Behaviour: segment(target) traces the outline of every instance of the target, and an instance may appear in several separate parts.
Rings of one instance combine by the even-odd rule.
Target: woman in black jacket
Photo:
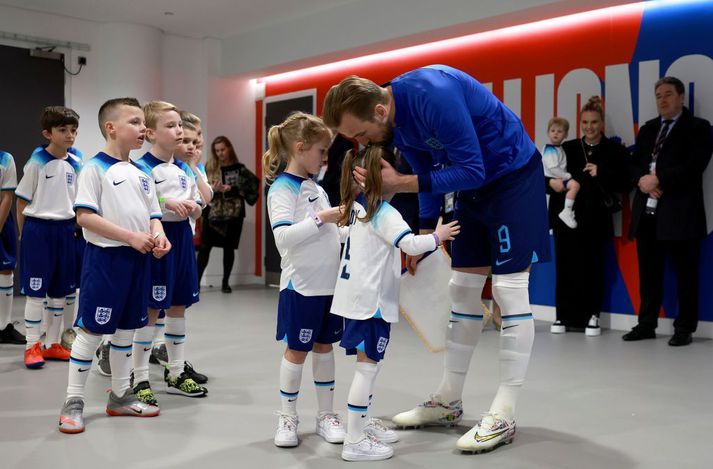
[[[208,263],[211,247],[223,247],[223,268],[222,289],[223,293],[230,293],[229,278],[234,263],[235,253],[239,246],[243,222],[245,215],[245,203],[254,204],[257,199],[259,181],[246,167],[239,162],[232,144],[227,137],[219,136],[214,139],[211,145],[211,153],[206,166],[207,177],[214,192],[213,200],[203,213],[203,225],[198,256],[199,283]]]
[[[581,129],[584,137],[563,142],[567,163],[567,170],[581,186],[574,205],[577,223],[577,228],[569,228],[557,216],[564,206],[566,192],[562,179],[546,178],[550,199],[548,208],[550,225],[554,233],[556,265],[556,309],[557,319],[551,328],[551,333],[586,330],[587,335],[594,336],[600,335],[599,318],[604,290],[604,266],[605,250],[614,236],[612,213],[620,208],[621,193],[629,189],[629,180],[627,170],[628,153],[623,146],[604,137],[604,117],[600,98],[594,95],[581,110]]]

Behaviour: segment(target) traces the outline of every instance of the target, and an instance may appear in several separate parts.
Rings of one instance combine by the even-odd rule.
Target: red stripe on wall
[[[255,167],[258,178],[262,181],[262,162],[263,134],[263,103],[261,99],[255,103],[256,126],[255,139]],[[255,276],[262,276],[263,259],[262,250],[262,224],[263,212],[262,205],[263,197],[258,197],[256,205],[255,245]]]

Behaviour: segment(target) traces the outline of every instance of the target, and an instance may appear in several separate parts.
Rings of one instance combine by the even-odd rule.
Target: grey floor
[[[278,449],[271,443],[276,419],[272,413],[278,406],[278,365],[283,346],[273,341],[277,293],[274,289],[246,288],[227,295],[211,291],[203,293],[201,303],[190,310],[188,356],[197,368],[210,376],[210,396],[201,400],[165,395],[157,366],[151,369],[163,413],[154,419],[112,418],[103,414],[109,380],[93,372],[89,379],[86,411],[87,431],[79,435],[63,435],[55,429],[66,385],[66,363],[48,363],[43,370],[26,370],[21,360],[22,346],[0,345],[0,468],[82,468],[89,467],[172,468],[328,468],[346,466],[339,458],[341,446],[327,444],[314,434],[315,400],[311,384],[311,366],[306,367],[299,404],[301,445],[294,449]],[[636,344],[622,343],[619,332],[604,333],[600,338],[586,338],[581,334],[549,335],[548,324],[538,323],[535,347],[527,381],[517,409],[518,435],[513,444],[484,455],[464,455],[453,449],[456,440],[488,406],[497,385],[497,332],[487,330],[477,349],[466,387],[464,424],[456,428],[403,431],[392,460],[369,464],[373,467],[455,468],[713,468],[713,340],[695,340],[692,346],[679,349],[668,348],[665,338]],[[430,393],[439,382],[442,356],[428,353],[404,321],[394,327],[385,365],[376,383],[374,413],[385,418],[416,404]],[[353,370],[353,360],[338,353],[336,404],[343,415]],[[19,320],[24,301],[18,300],[14,317]]]

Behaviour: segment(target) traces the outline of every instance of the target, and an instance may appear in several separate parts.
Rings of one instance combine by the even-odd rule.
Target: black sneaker
[[[0,343],[17,344],[19,345],[26,344],[26,339],[24,335],[17,331],[14,327],[13,323],[9,323],[5,328],[0,330]]]
[[[227,284],[223,284],[221,291],[224,293],[232,293],[232,288]]]
[[[205,384],[208,380],[207,376],[195,371],[191,363],[186,361],[184,364],[184,370],[183,374],[194,381],[199,384]],[[164,375],[164,381],[168,383],[169,381],[169,368],[165,366]]]
[[[181,395],[189,397],[202,397],[206,396],[208,392],[206,388],[198,384],[190,378],[189,378],[184,371],[179,377],[173,378],[169,377],[167,383],[167,393]]]
[[[165,365],[168,361],[167,349],[165,343],[160,345],[152,348],[151,355],[150,354],[149,362],[154,364]]]
[[[196,371],[195,370],[191,363],[186,361],[184,367],[184,371],[187,375],[189,377],[199,384],[205,384],[208,380],[207,376]]]

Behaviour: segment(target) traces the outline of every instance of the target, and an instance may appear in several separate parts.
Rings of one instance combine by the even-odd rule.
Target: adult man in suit
[[[669,341],[670,346],[682,346],[690,344],[698,322],[698,306],[700,241],[707,233],[703,199],[702,176],[713,151],[710,125],[708,121],[694,117],[684,105],[685,89],[682,81],[673,77],[665,77],[656,82],[655,89],[657,108],[660,116],[647,122],[639,131],[632,160],[631,175],[638,188],[634,199],[629,237],[637,240],[641,302],[637,326],[622,337],[624,341],[633,341],[654,338],[663,295],[664,262],[666,255],[670,253],[678,278],[679,315],[674,322],[675,333]]]

